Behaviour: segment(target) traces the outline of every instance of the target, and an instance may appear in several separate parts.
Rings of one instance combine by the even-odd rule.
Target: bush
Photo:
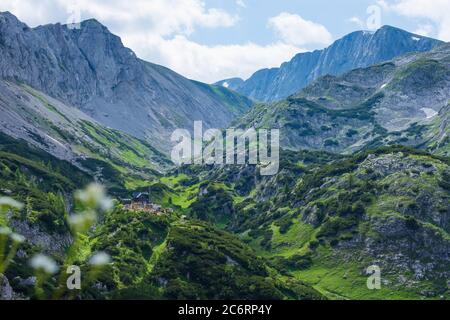
[[[313,251],[318,248],[320,244],[319,241],[315,240],[311,240],[313,241],[310,241],[308,245],[309,249]]]
[[[356,135],[358,135],[359,132],[357,130],[351,129],[347,131],[346,136],[350,138],[351,138]]]
[[[417,220],[413,217],[407,217],[405,224],[407,228],[408,229],[412,231],[417,231],[420,227],[420,226]]]
[[[450,171],[448,170],[447,170],[442,173],[442,178],[439,182],[439,186],[444,189],[448,191],[450,191]]]
[[[333,139],[328,139],[324,141],[324,146],[326,147],[330,147],[339,146],[339,142]]]
[[[277,221],[276,221],[275,225],[279,226],[280,229],[279,230],[281,234],[285,234],[293,224],[292,217],[289,215],[287,215],[285,216]]]
[[[317,236],[319,238],[325,237],[326,238],[332,238],[338,236],[340,232],[349,230],[354,227],[358,224],[357,220],[353,218],[348,218],[336,217],[330,219],[323,224]]]

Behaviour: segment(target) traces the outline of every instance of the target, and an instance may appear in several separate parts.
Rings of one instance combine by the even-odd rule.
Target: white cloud
[[[0,0],[0,9],[11,11],[32,26],[53,22],[65,22],[68,16],[68,9],[78,6],[84,19],[94,17],[109,25],[120,25],[127,29],[142,29],[147,28],[146,32],[152,32],[162,36],[177,33],[190,34],[197,26],[212,28],[233,26],[239,18],[219,8],[206,8],[204,2],[199,0],[135,0],[131,1],[119,0],[42,0],[38,1],[32,0]]]
[[[133,32],[150,32],[162,36],[169,36],[175,34],[190,34],[198,27],[216,28],[219,27],[231,27],[238,21],[238,17],[232,15],[222,9],[214,8],[207,9],[203,1],[197,0],[133,0],[131,3],[123,0],[78,0],[79,6],[86,14],[97,18],[102,21],[116,25],[120,25],[125,29],[132,29]],[[58,2],[70,3],[70,0],[58,0]]]
[[[283,12],[277,16],[270,18],[268,24],[285,42],[293,45],[318,44],[329,44],[333,38],[330,33],[323,25],[303,19],[301,16],[294,14]]]
[[[257,70],[267,67],[277,67],[283,62],[289,60],[297,53],[304,51],[298,47],[279,42],[265,46],[250,43],[239,45],[220,45],[210,46],[204,45],[191,41],[184,35],[178,35],[169,40],[147,34],[147,35],[128,37],[126,44],[136,49],[138,55],[146,57],[153,57],[161,61],[175,71],[193,79],[200,79],[203,81],[211,83],[220,80],[237,76],[246,79]]]
[[[96,18],[113,32],[121,37],[125,45],[131,48],[143,59],[166,66],[189,78],[209,82],[214,82],[225,78],[236,77],[247,78],[258,69],[278,66],[283,62],[289,60],[297,53],[303,51],[296,43],[321,42],[332,39],[328,32],[319,25],[301,19],[300,29],[295,30],[304,36],[292,39],[283,37],[281,41],[266,45],[251,43],[231,45],[208,45],[197,43],[188,38],[197,28],[222,28],[231,27],[239,22],[239,17],[222,9],[208,7],[203,0],[135,0],[131,1],[119,0],[11,0],[0,0],[0,11],[8,10],[31,26],[56,22],[67,23],[70,15],[69,9],[75,2],[81,10],[81,19]],[[237,0],[236,5],[241,6],[247,4],[241,0]]]
[[[245,0],[236,0],[236,4],[240,7],[242,8],[246,8],[247,7],[245,2],[243,1]]]
[[[433,25],[429,24],[422,24],[417,27],[417,29],[413,32],[416,33],[416,34],[424,36],[429,37],[435,34],[435,29]]]
[[[425,19],[432,22],[436,25],[437,29],[435,36],[444,41],[450,41],[450,0],[400,0],[394,1],[380,0],[379,3],[385,10],[389,10],[401,15],[409,17]],[[419,26],[419,31],[427,31]],[[431,30],[429,26],[427,30]]]
[[[350,18],[349,17],[348,21],[357,25],[360,29],[364,29],[365,28],[365,24],[363,20],[358,17],[355,16]]]
[[[378,0],[377,3],[377,5],[381,7],[383,10],[388,11],[390,10],[390,5],[385,1],[387,0]]]
[[[63,13],[59,15],[59,19],[64,19],[66,14],[65,8],[59,6],[57,2],[53,0],[43,0],[38,2],[30,0],[0,0],[0,11],[9,11],[16,15],[20,19],[30,25],[35,26],[41,24],[48,23],[52,21],[56,21],[54,16],[58,16],[58,13]]]

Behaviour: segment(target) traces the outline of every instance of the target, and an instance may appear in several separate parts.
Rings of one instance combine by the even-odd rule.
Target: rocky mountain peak
[[[109,127],[126,132],[138,138],[150,137],[165,150],[171,147],[167,142],[172,130],[180,127],[191,128],[194,120],[201,120],[209,127],[222,128],[231,122],[235,116],[246,110],[253,102],[223,88],[217,91],[207,85],[187,79],[166,68],[139,59],[132,50],[124,46],[120,38],[109,31],[106,27],[96,20],[92,19],[81,22],[80,28],[70,28],[66,25],[58,24],[50,24],[33,28],[29,28],[12,15],[5,13],[2,19],[9,22],[0,24],[0,78],[9,81],[24,83],[66,104],[80,109],[99,122]]]
[[[280,100],[298,92],[320,77],[328,74],[339,75],[356,68],[365,67],[395,58],[402,55],[413,52],[426,52],[443,42],[414,34],[398,28],[385,25],[375,32],[369,31],[355,31],[337,40],[330,46],[322,50],[297,54],[291,61],[283,63],[279,68],[269,70],[265,69],[255,72],[251,78],[242,83],[235,83],[236,87],[231,87],[238,92],[260,101],[273,101]]]
[[[12,13],[8,11],[3,11],[5,12],[0,12],[0,21],[2,24],[17,25],[23,25],[25,24],[20,21],[19,21],[17,17],[12,14]]]
[[[8,11],[4,12],[0,12],[0,44],[4,44],[7,40],[6,39],[6,35],[11,35],[9,36],[25,31],[29,29],[27,25],[18,20],[15,16]]]

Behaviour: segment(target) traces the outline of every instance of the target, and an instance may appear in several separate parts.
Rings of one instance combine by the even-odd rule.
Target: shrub
[[[358,134],[359,132],[357,130],[351,129],[347,131],[346,136],[350,138]]]
[[[287,215],[277,221],[276,222],[275,224],[281,228],[279,230],[281,234],[285,234],[293,224],[292,217],[289,215]]]
[[[405,224],[407,228],[408,229],[413,231],[417,231],[420,227],[420,226],[417,220],[413,217],[407,217]]]
[[[324,141],[324,146],[326,147],[330,147],[339,146],[339,142],[333,139],[328,139]]]

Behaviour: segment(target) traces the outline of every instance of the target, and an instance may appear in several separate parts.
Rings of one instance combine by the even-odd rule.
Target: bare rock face
[[[225,80],[217,83],[222,85],[226,83],[229,88],[260,101],[271,102],[280,100],[298,92],[320,77],[326,75],[339,75],[356,68],[365,67],[395,58],[406,53],[428,51],[442,42],[407,32],[387,25],[375,32],[362,31],[354,32],[338,40],[326,49],[299,54],[290,61],[282,64],[280,68],[266,69],[260,70],[247,80],[243,82],[235,79]]]
[[[14,293],[12,287],[11,287],[7,278],[7,277],[2,274],[0,274],[0,300],[12,300],[14,296]]]
[[[448,154],[448,107],[450,96],[450,44],[443,44],[428,52],[415,53],[377,65],[353,70],[340,76],[324,76],[296,94],[284,100],[264,105],[258,105],[240,119],[237,126],[242,128],[253,127],[278,128],[281,130],[281,143],[283,147],[293,149],[324,150],[336,153],[351,153],[369,146],[374,147],[395,144],[414,146],[426,146],[439,154]]]
[[[11,220],[11,224],[15,230],[26,238],[27,242],[34,246],[41,248],[42,251],[47,254],[58,255],[62,255],[67,248],[72,244],[73,240],[70,234],[61,235],[55,234],[50,234],[41,230],[37,227],[31,225],[24,221],[15,220]]]
[[[203,120],[205,127],[221,128],[226,127],[235,116],[245,111],[252,105],[251,101],[222,87],[217,88],[187,79],[166,68],[140,60],[131,50],[123,46],[120,38],[114,35],[104,26],[95,20],[88,20],[81,23],[80,29],[72,29],[60,24],[40,26],[36,28],[29,28],[9,12],[0,14],[0,77],[7,80],[22,82],[71,106],[77,107],[102,124],[128,133],[138,138],[151,138],[153,144],[163,150],[169,150],[168,139],[174,128],[192,129],[194,120]]]

